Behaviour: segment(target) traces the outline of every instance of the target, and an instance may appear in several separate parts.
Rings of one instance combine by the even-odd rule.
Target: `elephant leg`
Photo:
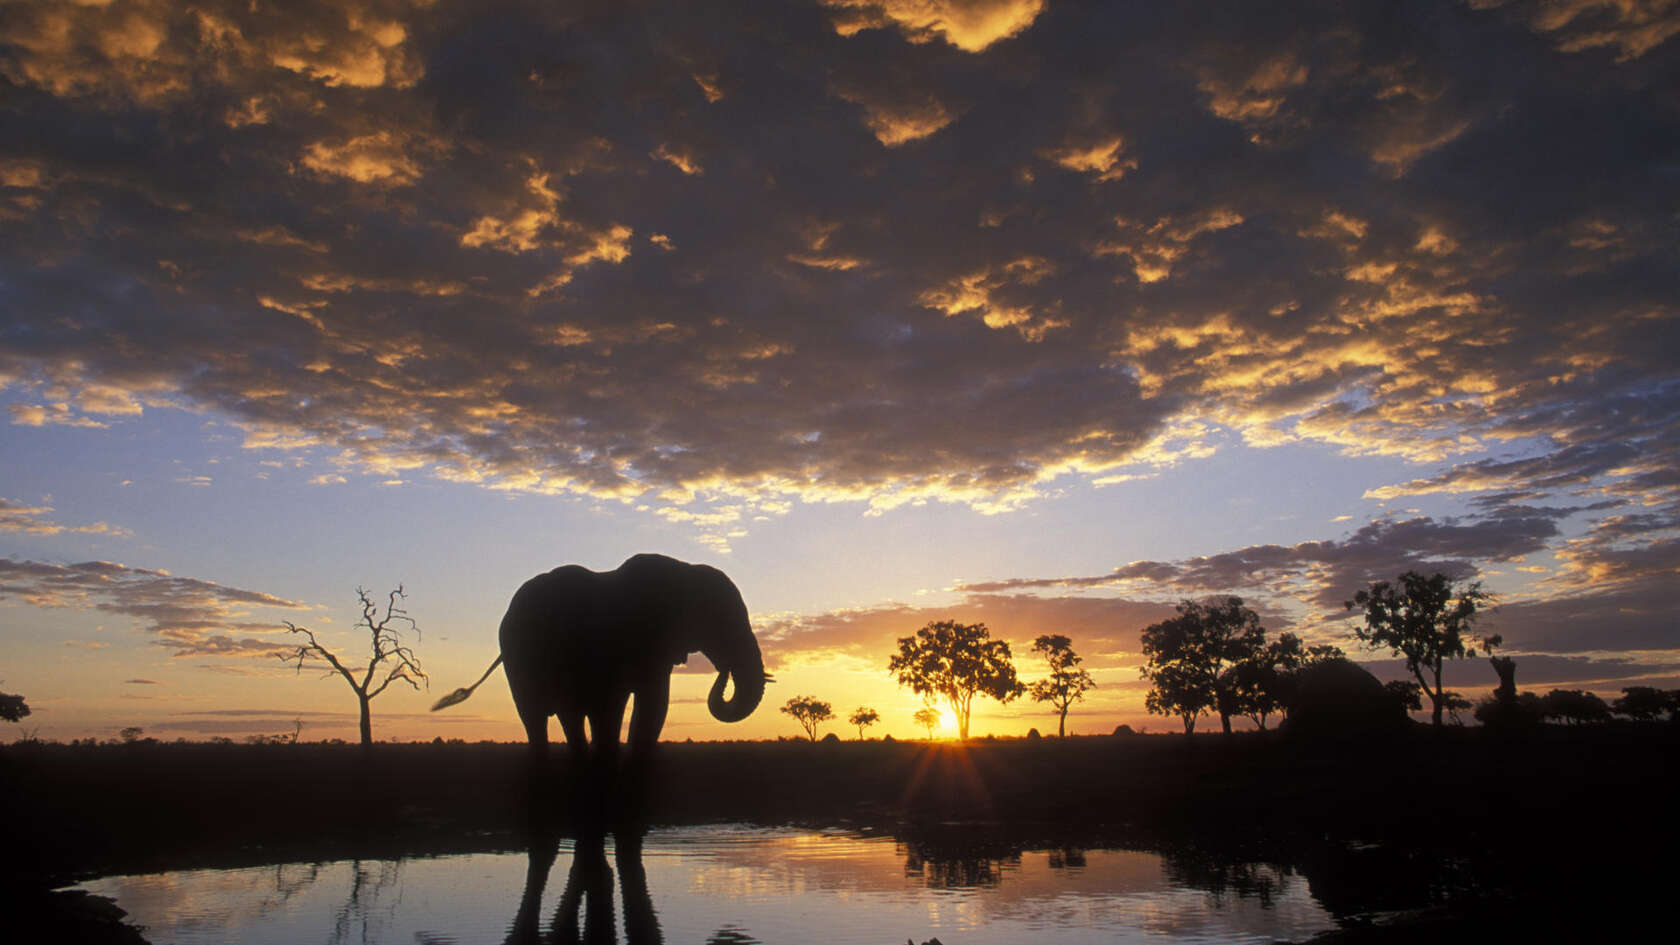
[[[548,750],[547,713],[537,705],[535,700],[516,699],[516,708],[527,734],[528,745],[527,772],[532,781],[540,780],[547,765]]]
[[[518,713],[527,734],[528,744],[532,754],[538,756],[546,753],[548,743],[547,724],[547,713],[539,709],[520,707]]]
[[[575,765],[580,765],[586,761],[588,753],[588,740],[584,727],[584,715],[581,710],[574,708],[565,708],[557,713],[570,754]]]
[[[611,697],[603,707],[589,716],[592,734],[592,746],[595,760],[610,772],[618,755],[619,741],[628,694]]]
[[[659,780],[654,776],[655,748],[666,717],[669,703],[669,676],[647,679],[634,690],[635,701],[629,725],[627,740],[628,757],[624,766],[623,789],[620,794],[622,805],[618,813],[618,827],[633,830],[640,823],[648,803],[648,791]]]
[[[650,754],[657,742],[667,717],[670,693],[670,675],[664,675],[637,689],[628,734],[628,745],[633,756],[645,756]]]

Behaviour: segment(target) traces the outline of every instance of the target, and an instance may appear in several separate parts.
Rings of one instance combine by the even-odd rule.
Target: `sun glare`
[[[939,711],[940,718],[939,727],[941,733],[947,736],[956,732],[958,729],[957,719],[953,711],[947,708],[941,708]]]

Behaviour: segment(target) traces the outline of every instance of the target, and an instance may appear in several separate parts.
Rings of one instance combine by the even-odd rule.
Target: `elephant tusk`
[[[774,676],[766,671],[763,675],[764,680],[767,684],[775,682]]]

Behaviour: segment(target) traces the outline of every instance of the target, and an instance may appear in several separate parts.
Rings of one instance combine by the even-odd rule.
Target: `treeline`
[[[1378,581],[1354,594],[1345,607],[1364,617],[1350,634],[1360,644],[1402,658],[1412,678],[1342,688],[1340,709],[1353,718],[1376,703],[1401,715],[1429,707],[1435,727],[1470,710],[1479,723],[1495,726],[1540,723],[1589,724],[1619,716],[1640,721],[1680,717],[1680,691],[1643,686],[1628,687],[1610,704],[1592,692],[1555,688],[1543,696],[1514,689],[1514,661],[1492,657],[1503,681],[1492,697],[1474,703],[1444,686],[1444,668],[1450,661],[1493,652],[1503,642],[1498,635],[1475,636],[1474,625],[1490,598],[1477,582],[1456,586],[1447,575],[1406,572],[1394,582]],[[1340,673],[1345,684],[1358,671],[1335,644],[1309,645],[1290,631],[1269,637],[1256,612],[1233,595],[1179,603],[1176,615],[1142,630],[1143,677],[1152,683],[1144,703],[1149,713],[1177,718],[1188,735],[1203,715],[1216,717],[1227,734],[1234,718],[1248,718],[1262,731],[1273,718],[1287,719],[1301,699],[1303,680]],[[1026,685],[1019,679],[1008,642],[993,638],[985,624],[932,621],[913,634],[899,639],[886,671],[924,699],[911,719],[931,737],[943,720],[938,705],[943,704],[961,739],[967,739],[976,697],[988,697],[1004,705],[1025,694],[1054,710],[1062,736],[1072,707],[1096,686],[1067,635],[1040,635],[1032,647],[1048,664],[1049,674]],[[373,657],[357,689],[354,674],[344,673],[359,697],[361,745],[372,744],[368,702],[395,681],[414,685],[425,676],[395,630],[395,623],[414,624],[398,605],[404,591],[393,590],[382,614],[365,590],[357,588],[363,612],[356,628],[370,633]],[[823,723],[837,718],[831,702],[799,694],[780,707],[814,742]],[[0,719],[17,723],[31,713],[22,696],[0,692]],[[873,707],[860,706],[847,718],[861,739],[882,717]],[[314,643],[284,655],[299,666],[313,655],[342,668],[335,655]],[[303,724],[299,721],[292,732],[247,736],[252,744],[296,744]],[[118,733],[122,742],[142,741],[143,729],[128,726]],[[390,667],[376,689],[365,685],[385,663]]]
[[[1231,733],[1233,718],[1247,718],[1263,731],[1272,718],[1286,718],[1311,693],[1325,714],[1351,722],[1374,719],[1403,720],[1408,712],[1430,709],[1433,726],[1462,722],[1466,710],[1486,726],[1546,721],[1583,724],[1621,716],[1639,721],[1680,716],[1680,691],[1631,686],[1611,705],[1587,691],[1556,689],[1544,696],[1515,692],[1513,660],[1492,656],[1502,637],[1475,634],[1475,625],[1491,598],[1477,581],[1458,586],[1447,575],[1406,572],[1392,582],[1377,580],[1344,604],[1363,618],[1349,633],[1354,642],[1402,659],[1411,678],[1381,683],[1350,662],[1340,646],[1308,643],[1289,631],[1270,638],[1255,611],[1234,595],[1179,603],[1176,615],[1142,630],[1143,676],[1152,683],[1144,704],[1151,714],[1176,717],[1189,735],[1203,715],[1218,717],[1222,732]],[[1065,734],[1067,713],[1095,685],[1066,635],[1040,635],[1033,646],[1049,663],[1051,674],[1028,686],[1019,681],[1007,641],[992,638],[985,623],[966,624],[934,620],[910,636],[899,638],[887,671],[925,700],[913,720],[931,736],[941,717],[933,706],[945,703],[962,739],[967,739],[975,697],[988,697],[1003,704],[1027,693],[1057,710],[1058,734]],[[1476,704],[1443,684],[1447,663],[1479,655],[1490,656],[1503,681],[1495,695]],[[781,707],[815,741],[821,723],[835,718],[831,703],[800,694]],[[880,719],[874,709],[860,706],[850,719],[863,739],[865,729]]]

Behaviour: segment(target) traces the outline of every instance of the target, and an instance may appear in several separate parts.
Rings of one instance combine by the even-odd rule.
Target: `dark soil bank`
[[[1240,884],[1242,861],[1284,863],[1306,875],[1316,898],[1346,923],[1385,912],[1404,912],[1411,929],[1351,929],[1349,941],[1555,941],[1578,935],[1597,940],[1664,910],[1680,820],[1673,798],[1679,740],[1672,725],[1617,725],[1574,729],[1548,728],[1513,737],[1478,730],[1412,731],[1382,742],[1302,743],[1270,734],[1103,737],[972,742],[967,747],[901,742],[664,744],[652,767],[640,818],[653,825],[730,821],[860,827],[891,832],[936,862],[1028,849],[1122,846],[1160,850],[1199,885]],[[151,744],[108,746],[19,745],[0,749],[6,817],[0,824],[11,898],[90,875],[189,867],[518,848],[527,819],[523,745],[483,744],[377,745],[367,758],[355,746]]]

